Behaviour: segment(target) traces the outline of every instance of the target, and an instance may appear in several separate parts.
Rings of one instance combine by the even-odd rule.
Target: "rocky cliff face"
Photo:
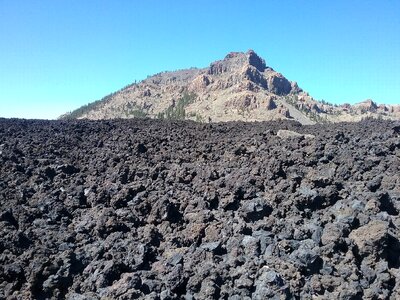
[[[354,121],[370,116],[389,118],[400,118],[400,108],[376,104],[370,99],[354,106],[348,105],[334,106],[329,104],[316,101],[299,87],[296,82],[292,82],[266,64],[265,60],[258,56],[252,49],[247,52],[231,52],[224,59],[211,63],[209,67],[201,69],[196,68],[156,74],[136,84],[130,85],[103,99],[65,115],[64,118],[77,118],[100,119],[142,117],[180,119],[190,119],[200,121],[229,121],[233,120],[256,121],[284,119],[293,119],[305,124],[311,124],[317,122]]]

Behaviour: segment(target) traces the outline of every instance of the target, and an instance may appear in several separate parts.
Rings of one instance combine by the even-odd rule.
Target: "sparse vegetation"
[[[165,119],[165,113],[163,112],[159,112],[157,115],[157,119],[163,119],[161,120]]]
[[[162,113],[158,113],[158,118],[163,119],[163,118],[173,120],[184,120],[186,116],[186,114],[185,107],[194,102],[197,97],[198,96],[194,93],[189,93],[185,92],[183,96],[176,101]]]
[[[198,114],[196,114],[195,118],[196,116],[196,122],[204,123],[205,122],[204,117]]]
[[[135,118],[144,118],[148,116],[148,113],[144,110],[136,105],[136,103],[132,102],[128,102],[123,110],[123,113],[124,111],[126,117],[131,117],[133,116]]]
[[[135,109],[128,112],[128,115],[130,115],[134,117],[135,118],[144,118],[148,116],[148,114],[144,111],[141,109]]]
[[[76,119],[84,115],[93,110],[95,110],[108,103],[115,95],[124,90],[133,86],[137,85],[137,81],[135,79],[134,83],[127,85],[119,90],[108,95],[99,100],[97,100],[82,106],[77,109],[67,113],[59,117],[59,119],[63,119],[65,120],[72,119]]]
[[[292,95],[288,96],[285,96],[284,99],[286,102],[292,105],[297,109],[303,113],[309,118],[314,121],[322,123],[327,122],[327,118],[322,117],[316,112],[315,112],[311,109],[300,103],[297,95]]]
[[[310,118],[312,120],[318,123],[323,123],[327,122],[326,118],[324,118],[318,114],[310,110],[306,111],[305,112],[306,116]]]
[[[321,103],[325,105],[334,106],[335,106],[335,105],[323,99],[319,101]]]
[[[79,108],[75,110],[65,114],[59,117],[61,118],[58,119],[62,119],[66,120],[70,119],[74,119],[78,118],[92,110],[96,109],[97,108],[101,105],[103,104],[104,98],[103,99],[95,101],[86,105],[84,105]]]

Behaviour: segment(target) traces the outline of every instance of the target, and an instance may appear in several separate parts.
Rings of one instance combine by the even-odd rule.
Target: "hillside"
[[[222,60],[211,63],[209,67],[201,69],[194,68],[156,74],[138,83],[132,84],[100,100],[82,107],[72,112],[61,116],[62,119],[102,119],[146,117],[164,119],[187,119],[204,122],[235,121],[239,120],[248,121],[260,121],[284,119],[290,119],[298,121],[303,124],[312,124],[319,122],[358,121],[368,116],[390,119],[400,119],[400,106],[378,105],[370,99],[355,105],[344,104],[337,106],[317,101],[299,87],[296,82],[289,81],[283,75],[266,65],[265,61],[250,49],[247,53],[237,52],[230,53]]]

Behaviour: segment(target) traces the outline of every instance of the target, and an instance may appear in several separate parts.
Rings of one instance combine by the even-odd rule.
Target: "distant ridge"
[[[62,119],[74,118],[101,119],[142,117],[176,119],[189,119],[204,122],[214,122],[240,120],[247,121],[259,121],[283,119],[289,119],[296,120],[303,124],[312,124],[320,122],[358,121],[368,117],[390,119],[400,119],[400,105],[378,105],[373,101],[369,99],[354,105],[345,104],[341,105],[334,105],[324,102],[317,101],[299,87],[296,82],[290,81],[267,65],[265,61],[252,50],[245,52],[230,52],[224,59],[211,63],[209,67],[201,69],[196,68],[167,72],[161,72],[137,83],[132,84],[99,100],[79,108],[60,117]]]

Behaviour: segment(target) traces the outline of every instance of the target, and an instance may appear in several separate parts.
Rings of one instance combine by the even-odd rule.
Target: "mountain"
[[[290,81],[270,67],[252,50],[245,52],[231,52],[224,59],[211,63],[209,67],[200,69],[194,68],[169,72],[162,72],[149,77],[141,82],[132,84],[114,93],[60,117],[64,119],[73,118],[102,119],[143,117],[177,119],[188,119],[205,122],[213,122],[239,120],[248,121],[260,121],[282,119],[294,119],[303,124],[312,124],[319,122],[358,121],[366,117],[376,117],[388,119],[400,119],[400,105],[378,105],[370,99],[355,105],[334,105],[324,102],[317,101],[299,87],[296,82]]]

